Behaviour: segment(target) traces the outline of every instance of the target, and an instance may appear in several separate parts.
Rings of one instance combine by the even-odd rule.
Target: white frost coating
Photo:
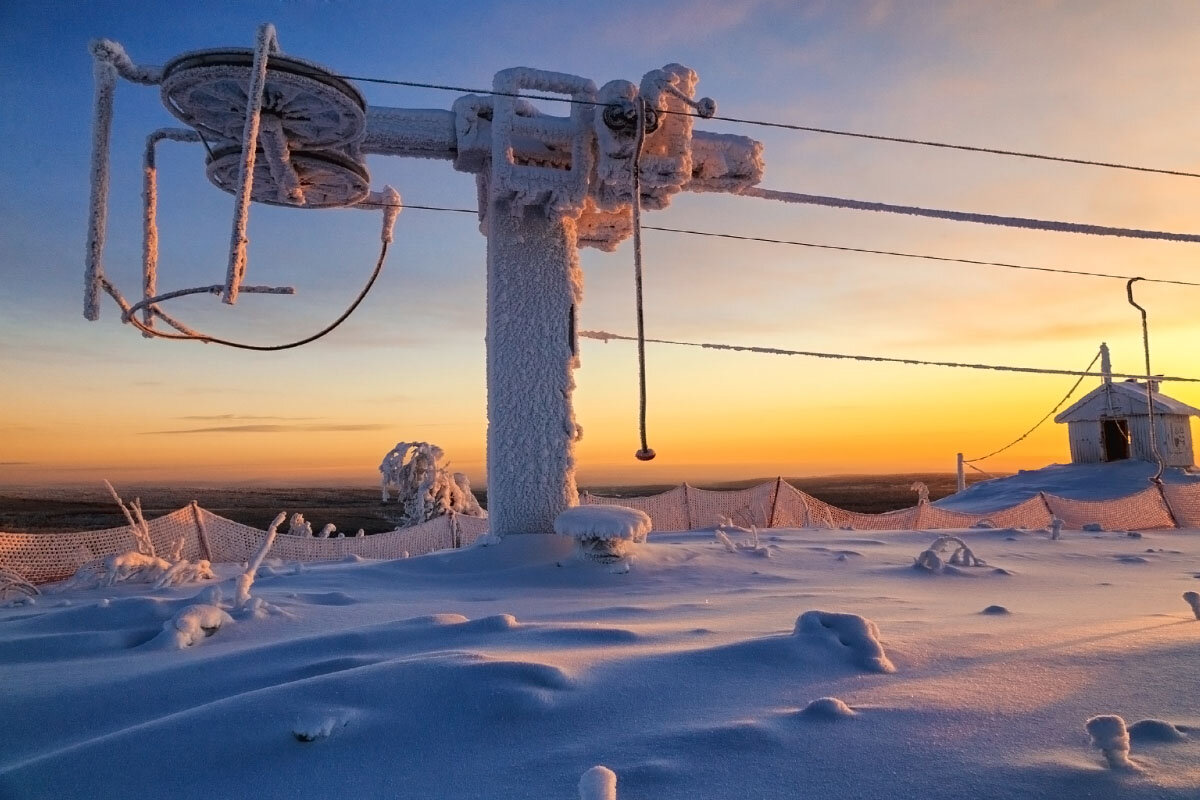
[[[142,513],[140,498],[136,498],[127,507],[109,481],[104,480],[104,484],[124,515],[137,545],[138,552],[151,556],[155,556],[155,549],[149,531],[148,525]]]
[[[205,580],[212,580],[216,577],[211,568],[210,562],[203,559],[193,562],[183,559],[176,559],[155,581],[154,588],[158,589]]]
[[[579,266],[574,220],[563,217],[548,218],[542,209],[523,208],[494,195],[488,216],[487,349],[489,512],[492,534],[499,536],[515,533],[551,533],[557,514],[578,503],[574,451],[579,435],[571,400],[575,385],[572,373],[578,363],[575,331],[576,309],[582,297],[582,273]]]
[[[6,602],[15,598],[27,597],[32,598],[40,594],[38,589],[21,575],[12,570],[0,566],[0,602]]]
[[[883,649],[878,628],[873,621],[855,614],[811,610],[804,613],[796,620],[794,635],[815,636],[834,641],[850,649],[857,664],[866,670],[883,673],[892,673],[896,671]]]
[[[113,64],[97,56],[93,65],[95,90],[92,133],[88,237],[85,260],[84,317],[92,322],[98,319],[101,285],[104,276],[103,255],[106,233],[110,176],[110,145],[114,95],[117,71]]]
[[[641,96],[650,107],[660,112],[658,129],[647,137],[641,154],[643,206],[651,209],[667,207],[672,195],[680,191],[691,178],[693,170],[692,133],[694,117],[690,114],[698,76],[694,71],[680,64],[670,64],[644,75],[640,88]]]
[[[955,221],[1046,231],[1144,239],[1200,243],[1200,234],[1190,234],[1103,226],[1079,223],[1054,221],[898,205],[758,188],[754,187],[738,192],[744,196],[794,203],[846,209],[892,213]]]
[[[514,212],[529,206],[540,207],[545,214],[579,216],[588,190],[593,164],[591,126],[597,86],[590,80],[569,74],[518,67],[500,71],[494,76],[493,87],[497,92],[518,93],[525,89],[569,95],[576,103],[571,104],[570,116],[566,118],[547,115],[524,117],[517,114],[517,98],[495,95],[493,99],[493,118],[491,128],[491,174],[490,189],[493,199],[499,198],[511,204]],[[524,137],[571,154],[569,168],[562,169],[518,163],[519,141]]]
[[[910,490],[916,492],[918,495],[918,505],[925,505],[929,504],[929,490],[927,484],[921,481],[915,481],[910,484]]]
[[[360,151],[364,154],[378,154],[394,156],[454,160],[456,153],[455,112],[442,109],[410,109],[370,106],[366,110],[365,132],[359,146]]]
[[[1182,595],[1183,599],[1190,607],[1197,620],[1200,620],[1200,593],[1193,591],[1189,591]]]
[[[1053,540],[1061,540],[1061,532],[1064,525],[1064,521],[1056,516],[1052,516],[1049,532],[1050,530],[1050,538]]]
[[[161,128],[148,135],[143,160],[143,300],[147,303],[142,309],[144,325],[153,327],[154,312],[151,303],[157,294],[157,274],[159,255],[159,242],[157,224],[157,166],[156,162],[157,144],[163,140],[196,143],[201,141],[199,134],[190,129],[172,128]],[[151,338],[152,334],[143,331],[143,337]]]
[[[171,619],[164,623],[162,631],[144,646],[149,649],[184,649],[194,645],[216,632],[222,625],[234,622],[229,614],[215,605],[195,604],[184,608]]]
[[[617,776],[613,771],[603,765],[597,765],[586,771],[582,776],[578,784],[579,800],[617,800]]]
[[[302,207],[305,203],[305,197],[300,179],[291,160],[290,146],[283,128],[282,119],[277,115],[269,114],[261,118],[258,140],[262,148],[277,196],[278,202]]]
[[[132,82],[150,85],[160,83],[162,76],[162,70],[157,67],[140,66],[134,63],[120,44],[114,41],[106,39],[98,39],[91,42],[89,47],[94,59],[105,62],[113,66],[120,76]]]
[[[318,533],[316,538],[325,539],[329,538],[332,533],[336,532],[336,526],[332,523],[327,523]]]
[[[235,195],[235,211],[231,235],[230,250],[224,302],[231,305],[235,303],[245,274],[246,266],[247,230],[263,97],[266,80],[269,53],[277,51],[278,47],[275,29],[270,23],[263,23],[257,33],[253,65],[247,93],[246,119],[243,129],[237,191]]]
[[[279,525],[286,519],[286,512],[280,512],[275,518],[267,530],[264,542],[255,556],[249,563],[245,572],[237,577],[234,604],[235,608],[242,610],[249,609],[251,605],[250,589],[254,581],[257,571],[266,555],[274,542]]]
[[[455,513],[476,517],[487,517],[471,491],[469,480],[464,473],[450,473],[441,448],[426,442],[399,442],[385,456],[379,468],[381,475],[381,499],[386,504],[395,493],[397,503],[401,505],[400,524],[404,526],[419,524],[439,516]]]
[[[1140,768],[1129,759],[1130,747],[1130,738],[1123,718],[1117,715],[1098,715],[1087,720],[1085,726],[1094,746],[1101,750],[1110,768],[1116,770],[1136,771]]]
[[[943,571],[947,564],[952,566],[979,567],[986,566],[986,562],[976,557],[969,547],[960,538],[951,536],[938,536],[929,548],[921,552],[915,559],[914,568],[936,573]],[[950,552],[949,558],[943,562],[940,554]]]
[[[606,540],[619,539],[644,543],[651,529],[651,519],[645,512],[631,508],[613,505],[587,505],[567,509],[555,519],[554,530],[557,534],[571,537],[577,540],[596,539]]]
[[[389,184],[382,193],[383,217],[381,239],[385,244],[389,244],[393,241],[395,224],[402,208],[402,199],[400,193]]]
[[[287,535],[309,538],[313,537],[313,532],[311,523],[306,521],[302,513],[297,512],[292,515],[289,521],[289,527],[287,531]]]
[[[683,189],[690,192],[724,192],[741,193],[760,182],[763,176],[765,168],[762,143],[740,135],[695,131],[692,138],[693,172],[690,180]]]

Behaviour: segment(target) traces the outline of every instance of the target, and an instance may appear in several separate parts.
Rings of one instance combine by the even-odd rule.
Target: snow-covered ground
[[[1022,470],[1013,475],[973,484],[963,491],[937,501],[935,505],[952,511],[984,513],[1016,505],[1044,491],[1048,494],[1078,500],[1106,500],[1126,496],[1151,486],[1151,479],[1157,470],[1155,465],[1144,461],[1129,459],[1115,462],[1090,464],[1054,464],[1035,470]],[[1163,473],[1163,482],[1175,484],[1200,482],[1200,475],[1191,470],[1168,468]]]
[[[44,594],[36,604],[0,609],[0,798],[329,798],[575,798],[582,773],[600,763],[616,771],[619,798],[1195,798],[1200,795],[1200,624],[1181,595],[1200,588],[1199,532],[1089,533],[974,530],[957,532],[987,566],[918,572],[912,560],[936,538],[928,532],[763,531],[758,547],[729,547],[708,532],[652,535],[625,566],[578,561],[565,537],[512,535],[497,544],[397,561],[264,566],[252,590],[277,612],[239,615],[182,651],[148,644],[203,585],[156,590],[133,586]],[[1085,730],[1086,720],[1102,713],[1172,724],[1134,726],[1130,770],[1111,770]],[[232,597],[237,566],[219,565],[224,596]],[[1093,727],[1119,742],[1105,720]]]

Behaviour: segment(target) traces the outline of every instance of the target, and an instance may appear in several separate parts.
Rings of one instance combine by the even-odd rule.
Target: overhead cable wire
[[[794,350],[754,346],[693,342],[652,338],[646,338],[646,342],[705,349],[843,360],[923,366],[933,366],[1034,374],[1065,375],[1087,377],[1105,377],[1102,373],[1083,372],[1072,370],[929,360],[920,359]],[[607,342],[611,340],[636,341],[636,337],[601,331],[579,331],[578,336]],[[1149,376],[1150,381],[1200,383],[1200,378],[1173,376]],[[1111,373],[1109,377],[1147,380],[1148,376],[1124,373]]]
[[[1016,217],[899,205],[752,187],[738,192],[739,196],[753,197],[790,203],[813,205],[844,209],[900,214],[953,221],[1046,231],[1143,239],[1200,243],[1200,234],[1178,233]]]
[[[1065,395],[1055,406],[1029,429],[1014,440],[1004,446],[985,455],[970,459],[963,459],[963,463],[968,465],[988,459],[1009,449],[1025,439],[1034,432],[1062,407],[1074,393],[1100,357],[1100,350],[1094,357]]]
[[[1069,275],[1115,279],[1126,281],[1135,276],[1122,274],[1039,266],[926,254],[855,247],[850,246],[753,236],[723,232],[648,225],[642,224],[641,229],[661,232],[790,246],[816,249],[952,263]],[[479,213],[475,209],[403,204],[400,208],[475,214]],[[1200,287],[1200,282],[1195,282],[1161,278],[1143,278],[1144,282],[1196,287]],[[387,204],[364,202],[358,205],[381,207]]]
[[[694,111],[664,109],[659,112],[717,120],[731,123],[851,138],[1019,158],[1192,178],[1200,178],[1200,173],[1182,170],[1162,168],[1000,148],[995,148],[889,135],[859,132],[839,129],[719,115],[707,116]],[[612,104],[596,101],[581,100],[569,97],[540,94],[528,94],[423,82],[337,74],[339,79],[388,85],[474,94],[495,95],[534,100],[600,106],[607,106]]]

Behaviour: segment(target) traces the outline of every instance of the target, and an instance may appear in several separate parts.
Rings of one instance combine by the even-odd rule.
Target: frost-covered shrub
[[[435,445],[425,442],[399,442],[385,457],[380,465],[382,501],[387,503],[394,492],[396,502],[402,507],[399,522],[402,526],[419,524],[439,516],[455,513],[478,517],[486,516],[471,491],[468,478],[463,473],[449,473],[448,464],[443,463],[444,451]]]
[[[303,537],[304,538],[311,538],[313,534],[311,523],[307,522],[302,513],[294,513],[289,520],[289,527],[286,535]]]
[[[1189,605],[1197,620],[1200,620],[1200,593],[1193,591],[1188,591],[1183,594],[1184,601]]]

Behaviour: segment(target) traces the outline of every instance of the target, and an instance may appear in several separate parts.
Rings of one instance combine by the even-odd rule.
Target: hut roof
[[[1099,420],[1116,416],[1122,417],[1147,415],[1145,384],[1130,380],[1100,385],[1055,417],[1055,422],[1062,423]],[[1156,414],[1169,415],[1200,416],[1200,410],[1155,391],[1151,394]]]

